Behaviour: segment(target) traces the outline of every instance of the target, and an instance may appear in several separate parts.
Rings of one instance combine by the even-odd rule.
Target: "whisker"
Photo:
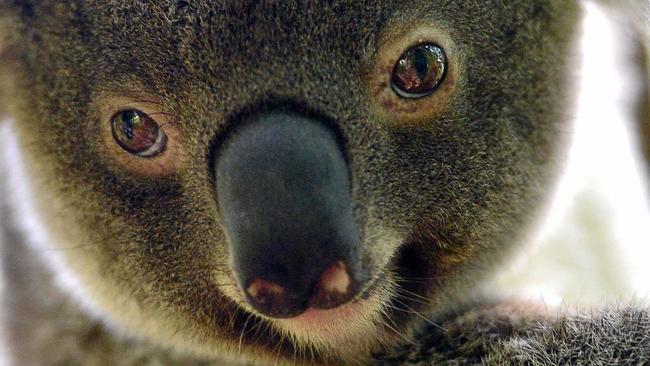
[[[381,322],[382,325],[387,327],[397,334],[399,336],[405,340],[413,345],[416,345],[416,342],[413,340],[409,338],[397,330],[397,329],[390,325],[386,322]]]
[[[284,342],[285,338],[285,337],[281,335],[280,342],[279,340],[277,347],[276,345],[277,351],[276,357],[275,359],[274,366],[276,366],[278,365],[281,352],[281,348]],[[275,349],[272,351],[275,352]]]
[[[241,349],[243,341],[243,340],[246,330],[247,325],[250,320],[254,315],[253,313],[250,313],[243,325],[242,328],[242,330],[240,334],[238,346],[238,354],[241,354]]]
[[[432,321],[408,305],[401,301],[396,298],[395,297],[395,301],[397,301],[400,305],[404,306],[414,314],[416,315],[425,321],[429,324],[446,332],[448,331],[447,329]]]
[[[90,247],[95,247],[100,245],[98,244],[84,244],[82,245],[69,247],[49,248],[43,249],[44,252],[59,251],[64,251],[82,249]]]
[[[401,296],[408,295],[411,297],[407,297],[410,299],[414,301],[419,301],[416,299],[420,299],[422,303],[431,303],[432,299],[421,295],[403,288],[398,286],[396,288],[397,291],[403,293],[399,295]]]

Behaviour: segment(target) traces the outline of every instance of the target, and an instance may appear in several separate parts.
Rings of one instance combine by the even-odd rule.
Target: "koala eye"
[[[441,83],[445,75],[447,64],[447,59],[444,51],[439,47],[433,44],[420,44],[409,49],[402,54],[393,68],[391,82],[393,90],[401,97],[410,99],[421,98],[432,94]]]
[[[160,153],[164,150],[167,141],[167,137],[157,123],[147,114],[138,110],[131,109],[121,111],[117,113],[112,117],[111,122],[112,133],[113,137],[120,147],[131,154],[143,157],[152,157]]]

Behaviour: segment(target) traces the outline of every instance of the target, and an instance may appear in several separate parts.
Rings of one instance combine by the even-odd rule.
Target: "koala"
[[[563,128],[570,122],[574,99],[576,46],[582,14],[579,2],[546,0],[480,1],[427,0],[231,1],[0,0],[0,107],[7,119],[2,128],[4,158],[0,188],[4,286],[3,329],[12,365],[219,365],[636,364],[650,363],[650,316],[643,306],[623,306],[589,314],[553,313],[540,304],[502,298],[476,290],[482,279],[498,267],[535,222],[560,172],[567,143]],[[643,35],[646,3],[629,2],[629,6]]]

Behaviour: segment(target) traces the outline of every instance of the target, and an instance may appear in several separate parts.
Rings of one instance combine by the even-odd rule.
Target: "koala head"
[[[571,55],[579,9],[574,1],[555,1],[271,1],[14,1],[0,4],[2,22],[14,60],[3,67],[15,84],[14,106],[16,123],[40,217],[52,235],[52,246],[71,249],[58,252],[92,304],[111,324],[153,341],[206,356],[339,364],[361,360],[380,345],[399,337],[423,311],[440,311],[457,303],[516,240],[544,200],[564,138],[562,129],[569,117]]]

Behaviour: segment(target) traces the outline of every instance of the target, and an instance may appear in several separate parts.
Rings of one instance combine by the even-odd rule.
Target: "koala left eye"
[[[119,111],[112,117],[111,122],[112,133],[113,137],[120,147],[131,154],[143,157],[152,157],[161,153],[164,149],[167,141],[167,137],[158,124],[148,115],[141,111],[133,109]]]
[[[441,48],[433,44],[420,44],[409,49],[403,53],[395,65],[393,69],[391,80],[392,88],[400,97],[413,99],[425,97],[433,93],[443,80],[447,66],[447,61],[445,53]]]

